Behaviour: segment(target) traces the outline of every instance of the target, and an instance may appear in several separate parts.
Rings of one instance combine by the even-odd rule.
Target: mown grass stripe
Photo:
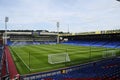
[[[108,49],[101,47],[90,47],[86,46],[88,47],[81,46],[65,45],[61,44],[57,44],[55,45],[34,45],[20,46],[12,47],[15,52],[16,50],[16,55],[17,53],[28,66],[29,64],[29,53],[30,55],[30,67],[32,71],[31,72],[36,72],[50,70],[54,69],[61,68],[65,67],[65,63],[58,64],[54,64],[54,65],[48,63],[48,54],[58,54],[67,52],[68,53],[71,60],[71,62],[67,63],[66,62],[67,66],[73,65],[71,66],[81,63],[89,62],[90,60],[90,53],[91,55],[91,60],[95,60],[103,58],[102,57],[103,52],[107,51],[108,50],[113,50],[113,48],[106,48]],[[23,68],[19,65],[17,66],[21,67],[18,69],[20,69],[19,71]],[[28,73],[30,72],[20,72],[22,73],[20,74]]]

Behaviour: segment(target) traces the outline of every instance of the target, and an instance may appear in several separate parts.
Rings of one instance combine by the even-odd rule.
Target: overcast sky
[[[23,29],[38,30],[36,29],[43,30],[56,31],[56,22],[59,21],[60,23],[60,31],[65,31],[66,33],[69,29],[70,32],[81,32],[94,31],[103,30],[120,29],[120,2],[119,2],[115,0],[0,0],[0,29],[4,30],[4,20],[5,16],[9,16],[8,29],[23,30]]]

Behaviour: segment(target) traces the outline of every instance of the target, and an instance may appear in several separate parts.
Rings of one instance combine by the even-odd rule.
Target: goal
[[[114,50],[109,50],[111,51],[107,51],[103,52],[103,58],[111,57],[115,57],[116,55],[116,51]]]
[[[56,54],[49,54],[48,57],[48,63],[53,64],[61,63],[66,62],[70,62],[70,59],[68,53],[60,53]]]

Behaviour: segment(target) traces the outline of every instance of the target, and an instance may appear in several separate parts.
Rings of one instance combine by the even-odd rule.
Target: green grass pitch
[[[17,68],[20,74],[26,74],[33,73],[37,72],[46,71],[62,68],[66,67],[80,64],[85,63],[92,61],[98,60],[103,58],[103,54],[107,52],[105,51],[118,51],[119,49],[108,48],[98,47],[93,47],[77,46],[61,44],[51,45],[46,44],[48,45],[43,44],[45,45],[33,45],[17,46],[11,46],[10,49],[12,55]],[[52,64],[48,63],[48,54],[59,54],[61,53],[68,53],[71,61],[69,62],[60,63],[56,64]]]

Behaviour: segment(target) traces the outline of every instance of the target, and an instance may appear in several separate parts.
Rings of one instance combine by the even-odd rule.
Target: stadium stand
[[[30,45],[35,44],[33,45],[46,44],[55,44],[56,42],[56,34],[54,33],[48,33],[44,32],[46,33],[34,32],[19,32],[17,33],[13,32],[9,32],[8,36],[9,34],[9,38],[7,44],[10,45]]]
[[[46,72],[34,74],[27,75],[21,76],[21,79],[27,80],[31,80],[31,79],[35,80],[46,79],[56,79],[54,80],[63,79],[86,79],[97,80],[95,79],[99,80],[104,79],[102,80],[106,79],[115,80],[120,79],[120,58],[111,58],[113,59],[108,59],[95,62],[91,62],[91,63],[84,64],[77,66],[75,66],[67,68],[57,70],[53,71]],[[64,69],[64,73],[63,71]]]
[[[56,44],[56,42],[52,41],[9,41],[7,42],[9,46],[14,46],[27,45],[34,45],[47,44]]]
[[[115,42],[113,41],[109,42],[111,41],[90,41],[92,42],[88,41],[69,41],[67,42],[62,43],[65,44],[75,45],[84,46],[91,46],[102,47],[115,48],[119,48],[120,46],[120,42],[116,41]]]
[[[91,62],[83,64],[82,64],[75,66],[64,68],[52,71],[29,74],[25,75],[21,75],[20,78],[22,80],[33,80],[50,79],[54,79],[56,80],[61,79],[59,80],[66,79],[70,79],[74,78],[79,79],[90,79],[95,80],[93,79],[102,80],[106,79],[109,80],[115,80],[120,79],[120,58],[118,57],[114,57],[110,58],[107,58],[99,61]],[[101,47],[116,48],[120,48],[120,36],[116,34],[106,34],[104,35],[88,35],[80,36],[82,35],[68,36],[62,36],[60,37],[67,38],[68,38],[68,41],[66,42],[63,41],[62,44],[76,45],[79,46],[92,46]],[[16,34],[11,34],[7,35],[11,38],[8,39],[8,45],[11,46],[30,45],[51,44],[55,44],[56,42],[56,35],[49,35],[51,34],[43,35],[41,37],[40,33],[36,32],[36,34],[34,34],[32,31],[32,35],[30,34],[24,34],[20,35]],[[3,61],[5,61],[3,66],[2,72],[5,74],[10,72],[11,73],[9,75],[12,80],[18,73],[16,69],[15,65],[10,54],[8,47],[6,47],[5,52],[6,55],[8,60],[6,62],[6,56],[3,57],[5,57]],[[1,49],[0,53],[3,53],[3,48],[1,45]],[[36,35],[37,33],[38,35],[37,37]],[[30,31],[29,33],[31,33]],[[114,39],[113,37],[114,35]]]

